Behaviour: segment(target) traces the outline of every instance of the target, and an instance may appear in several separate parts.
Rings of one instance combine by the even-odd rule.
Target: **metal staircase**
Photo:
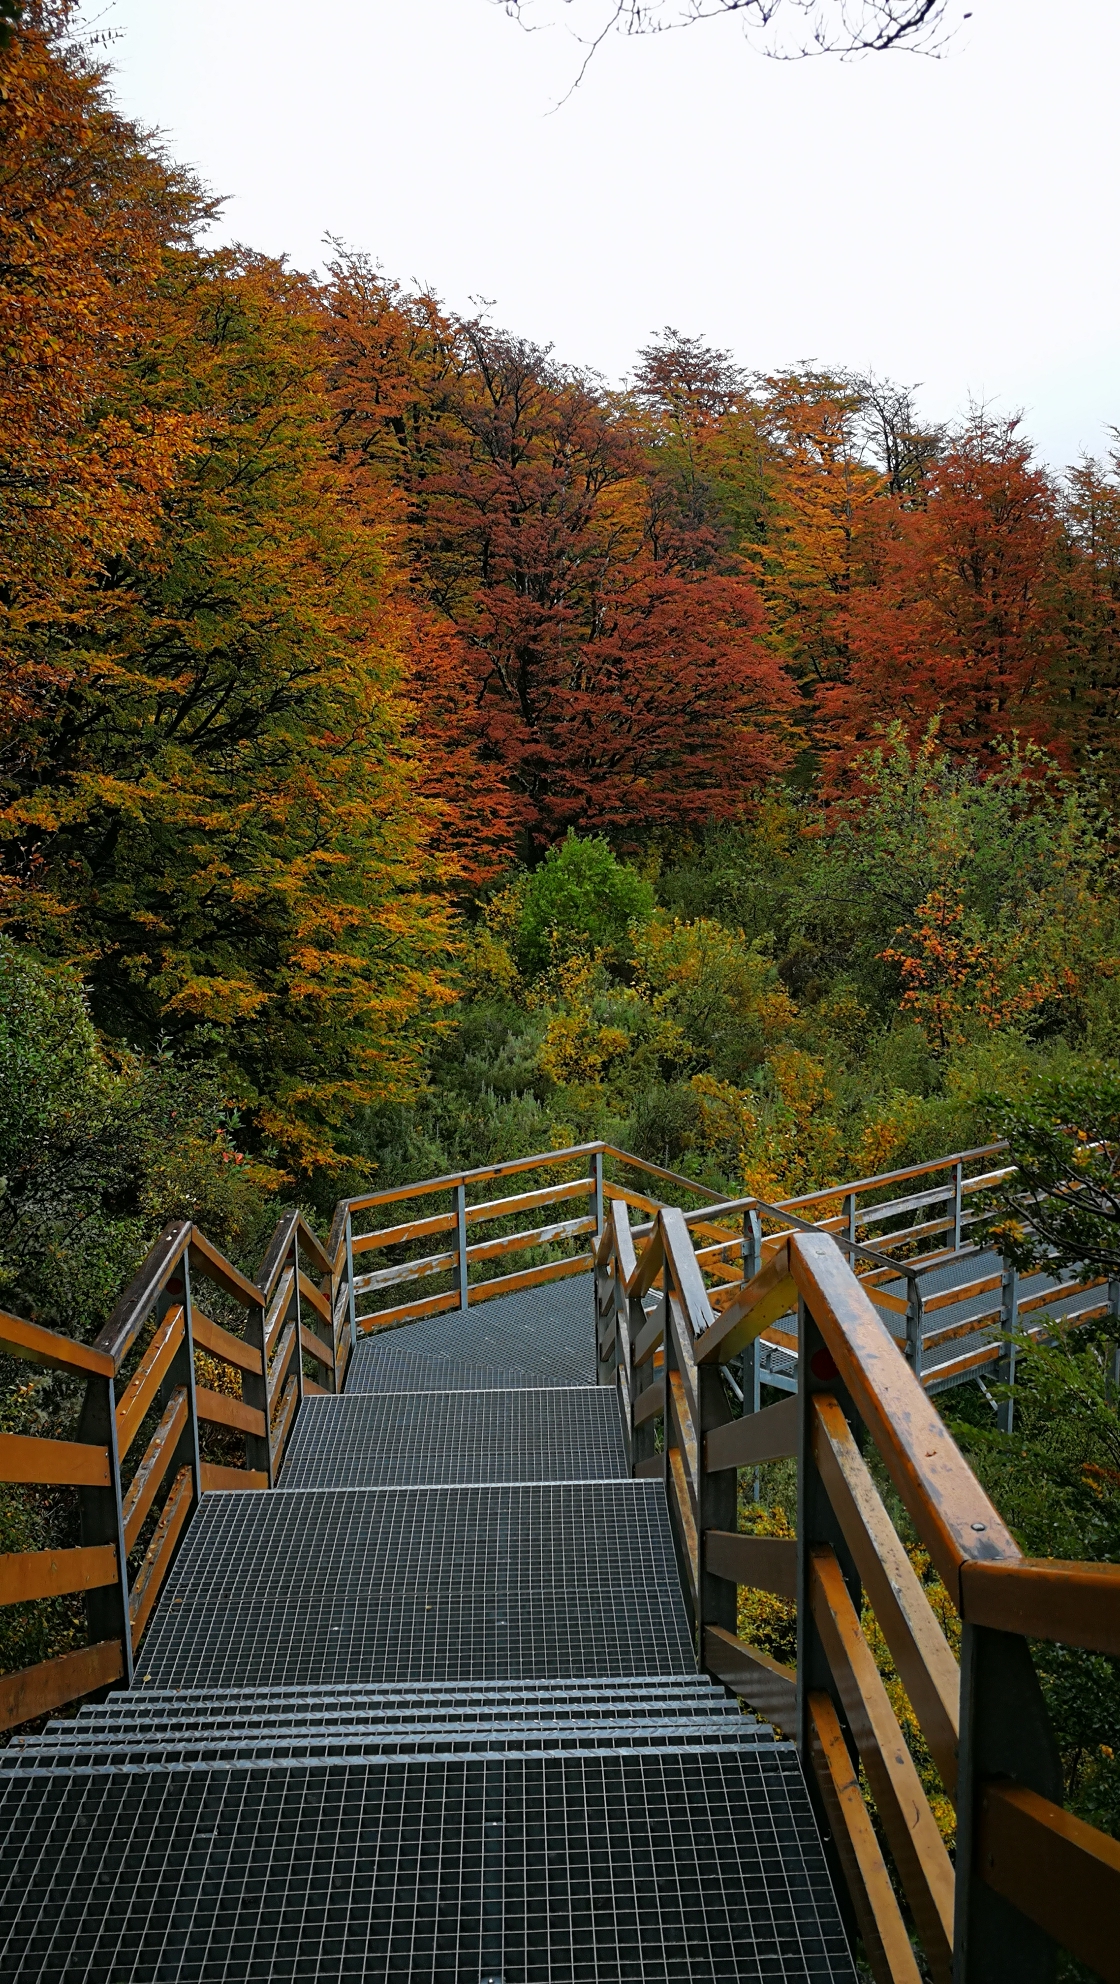
[[[38,1606],[81,1592],[86,1620],[51,1658],[0,1676],[0,1761],[0,1977],[28,1984],[225,1984],[411,1978],[453,1984],[594,1984],[594,1980],[854,1980],[853,1946],[878,1984],[1054,1984],[1057,1943],[1110,1984],[1120,1984],[1120,1843],[1062,1807],[1062,1774],[1031,1650],[1041,1640],[1120,1657],[1120,1568],[1026,1558],[955,1446],[930,1393],[1013,1373],[1017,1342],[1093,1318],[1120,1334],[1120,1283],[1052,1275],[1027,1284],[984,1248],[977,1217],[999,1150],[968,1151],[782,1203],[727,1200],[600,1143],[344,1199],[325,1241],[294,1211],[283,1216],[253,1281],[189,1222],[164,1231],[93,1345],[0,1310],[0,1352],[49,1368],[69,1405],[57,1438],[0,1431],[0,1477],[58,1505],[57,1548],[0,1555],[0,1604]],[[797,1459],[797,1537],[742,1531],[738,1483],[771,1461]],[[872,1647],[874,1617],[957,1819],[951,1858]],[[796,1668],[739,1637],[743,1587],[796,1606]],[[959,1621],[960,1664],[879,1490],[886,1473]],[[642,1172],[697,1208],[650,1197]]]
[[[2,1753],[2,1821],[8,1842],[0,1969],[5,1979],[97,1980],[97,1984],[404,1977],[531,1984],[538,1980],[854,1979],[855,1974],[797,1753],[697,1669],[661,1483],[630,1478],[616,1392],[596,1385],[591,1281],[582,1277],[428,1322],[357,1347],[343,1394],[305,1399],[275,1494],[208,1493],[193,1519],[146,1636],[133,1687]]]

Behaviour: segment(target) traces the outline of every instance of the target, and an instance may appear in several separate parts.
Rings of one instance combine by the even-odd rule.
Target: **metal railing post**
[[[906,1356],[916,1377],[921,1381],[923,1372],[924,1301],[918,1275],[912,1272],[907,1277]]]
[[[860,1577],[815,1458],[815,1394],[830,1393],[842,1407],[850,1423],[857,1422],[854,1407],[808,1305],[802,1297],[798,1303],[798,1390],[796,1611],[797,1615],[796,1718],[796,1740],[810,1796],[816,1811],[838,1899],[851,1931],[854,1925],[845,1879],[812,1763],[810,1696],[821,1691],[829,1695],[850,1749],[854,1752],[855,1744],[826,1649],[815,1619],[813,1600],[813,1549],[824,1545],[834,1551],[858,1615],[862,1597]]]
[[[1054,1984],[1056,1951],[1052,1940],[983,1880],[977,1867],[976,1832],[981,1820],[985,1780],[999,1778],[1024,1786],[1060,1805],[1064,1795],[1061,1762],[1027,1641],[1016,1634],[967,1624],[963,1627],[961,1671],[953,1984]]]
[[[184,1356],[188,1411],[188,1422],[183,1444],[189,1443],[189,1465],[191,1465],[195,1504],[200,1502],[202,1493],[201,1468],[194,1357],[192,1286],[188,1254],[183,1255],[183,1299],[185,1330]]]
[[[464,1183],[460,1183],[456,1188],[457,1264],[459,1305],[462,1310],[467,1310],[469,1299],[466,1218],[466,1189]]]
[[[357,1333],[356,1322],[356,1302],[354,1285],[352,1216],[348,1207],[346,1221],[346,1262],[350,1340],[351,1353],[355,1350]]]
[[[846,1195],[844,1203],[844,1215],[848,1240],[854,1247],[857,1237],[857,1210],[856,1195],[853,1190]]]
[[[741,1409],[743,1414],[757,1413],[760,1408],[761,1374],[761,1349],[757,1336],[742,1352],[739,1360],[743,1395]],[[761,1217],[756,1208],[751,1208],[743,1216],[743,1280],[747,1283],[762,1270],[762,1236]],[[753,1479],[753,1499],[756,1504],[760,1501],[761,1482],[760,1472],[756,1467]]]
[[[963,1227],[963,1163],[958,1160],[954,1166],[953,1223],[953,1251],[958,1251],[962,1245]]]
[[[1001,1329],[1008,1335],[1016,1330],[1018,1322],[1018,1270],[1012,1266],[1005,1266],[1002,1273],[1001,1292]],[[1004,1342],[996,1369],[998,1382],[1009,1387],[1014,1386],[1017,1360],[1017,1345],[1013,1342]],[[999,1401],[997,1412],[997,1426],[1002,1433],[1010,1434],[1014,1428],[1014,1397],[1009,1396]]]
[[[132,1633],[127,1556],[125,1546],[120,1462],[117,1439],[115,1386],[113,1378],[89,1378],[78,1430],[79,1441],[108,1448],[110,1488],[81,1488],[79,1496],[82,1545],[112,1544],[117,1551],[118,1577],[116,1584],[90,1590],[84,1598],[91,1643],[120,1638],[124,1685],[131,1686],[133,1675]]]
[[[599,1151],[594,1154],[592,1168],[592,1176],[594,1191],[594,1210],[596,1243],[601,1238],[604,1227],[604,1202],[603,1153]]]
[[[297,1412],[304,1398],[304,1385],[301,1294],[299,1282],[299,1263],[298,1228],[294,1228],[292,1236],[292,1249],[293,1283],[295,1303],[296,1358],[297,1394],[298,1399]],[[332,1368],[332,1384],[337,1392],[337,1376]],[[333,1324],[332,1326],[332,1351],[333,1349]]]

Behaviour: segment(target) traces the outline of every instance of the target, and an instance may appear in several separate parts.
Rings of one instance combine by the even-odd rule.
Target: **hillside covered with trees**
[[[1047,472],[1017,424],[976,409],[962,424],[924,431],[903,388],[842,373],[750,374],[699,339],[668,330],[649,344],[618,391],[481,319],[463,320],[340,246],[320,276],[205,242],[215,202],[151,137],[124,122],[64,3],[35,9],[4,56],[0,485],[4,511],[1,887],[11,972],[51,973],[85,1008],[115,1079],[149,1078],[222,1101],[197,1147],[321,1205],[350,1179],[487,1159],[570,1136],[607,1133],[717,1184],[786,1192],[988,1134],[983,1096],[1065,1056],[1107,1056],[1113,1048],[1120,478],[1117,460]]]
[[[465,320],[339,242],[317,274],[206,239],[216,201],[152,136],[123,120],[68,0],[38,0],[0,56],[0,1301],[52,1328],[91,1337],[165,1221],[193,1217],[251,1271],[284,1199],[321,1218],[340,1194],[601,1136],[716,1189],[775,1198],[969,1146],[1080,1096],[1098,1134],[1119,1136],[1120,455],[1050,471],[1019,424],[978,407],[960,422],[923,427],[907,388],[838,370],[755,374],[690,333],[654,335],[617,389],[480,317]],[[1013,1444],[976,1422],[970,1451],[1030,1549],[1060,1555],[1120,1553],[1115,1410],[1091,1344],[1029,1377]],[[1099,1740],[1115,1664],[1070,1656],[1052,1684],[1072,1784],[1093,1816],[1115,1827],[1120,1777]],[[49,1427],[52,1398],[22,1377],[3,1391],[4,1424]],[[5,1501],[6,1550],[35,1541]]]

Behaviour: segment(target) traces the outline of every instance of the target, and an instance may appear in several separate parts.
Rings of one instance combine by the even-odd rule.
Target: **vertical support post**
[[[918,1275],[912,1272],[907,1275],[906,1356],[916,1377],[921,1383],[923,1371],[924,1302]]]
[[[702,1665],[704,1660],[704,1631],[709,1625],[736,1632],[738,1587],[724,1578],[712,1576],[706,1568],[706,1532],[711,1529],[734,1532],[738,1526],[736,1469],[725,1469],[707,1474],[704,1464],[705,1435],[732,1418],[718,1365],[701,1365],[697,1367],[699,1423],[695,1431],[698,1457],[697,1510],[700,1559],[699,1569],[698,1648]]]
[[[797,1626],[797,1746],[822,1835],[835,1889],[850,1932],[854,1930],[846,1880],[837,1854],[811,1762],[809,1697],[820,1690],[829,1693],[853,1758],[857,1752],[812,1610],[812,1550],[824,1544],[834,1549],[858,1615],[862,1601],[859,1575],[815,1461],[813,1443],[813,1396],[824,1391],[835,1398],[858,1433],[859,1425],[851,1399],[839,1376],[837,1366],[804,1299],[798,1303],[798,1403]]]
[[[133,1679],[133,1658],[127,1558],[125,1548],[119,1454],[117,1441],[115,1387],[112,1378],[89,1377],[77,1434],[80,1441],[108,1448],[110,1488],[86,1488],[79,1490],[82,1545],[112,1544],[117,1551],[118,1583],[92,1590],[84,1597],[91,1643],[118,1638],[122,1647],[123,1681],[127,1687]]]
[[[466,1310],[469,1302],[468,1270],[466,1224],[466,1190],[464,1182],[455,1187],[457,1240],[457,1262],[459,1305],[462,1310]]]
[[[604,1229],[604,1195],[603,1172],[603,1151],[598,1151],[594,1154],[592,1166],[592,1176],[594,1195],[595,1234],[597,1243],[601,1237]]]
[[[302,1404],[304,1393],[304,1379],[302,1337],[302,1318],[298,1238],[298,1225],[292,1232],[292,1254],[293,1288],[295,1301],[296,1369],[298,1402],[297,1411]],[[337,1375],[332,1363],[331,1381],[333,1389],[337,1392]],[[333,1350],[333,1327],[332,1323],[332,1346]]]
[[[844,1205],[844,1215],[846,1236],[853,1248],[857,1238],[857,1208],[856,1193],[852,1191],[845,1196]],[[850,1266],[853,1258],[849,1251],[846,1257]]]
[[[1001,1292],[1001,1327],[1004,1333],[1011,1334],[1016,1330],[1018,1322],[1018,1271],[1014,1266],[1005,1266],[1002,1273]],[[1013,1386],[1015,1381],[1018,1348],[1014,1342],[1004,1344],[997,1366],[997,1379],[1002,1385]],[[1000,1400],[997,1411],[998,1431],[1009,1434],[1014,1430],[1014,1397],[1009,1396]]]
[[[761,1376],[761,1353],[759,1340],[755,1337],[739,1357],[743,1395],[741,1413],[757,1413],[760,1408]],[[750,1282],[762,1269],[762,1238],[761,1217],[756,1208],[751,1208],[743,1215],[743,1282]],[[760,1471],[756,1467],[753,1480],[753,1500],[757,1503],[760,1498]]]
[[[192,1289],[189,1256],[184,1253],[183,1264],[183,1299],[185,1330],[185,1340],[182,1353],[185,1369],[183,1375],[188,1399],[188,1425],[183,1438],[184,1444],[189,1443],[189,1450],[184,1463],[191,1466],[195,1505],[200,1501],[202,1492],[199,1435],[194,1358]]]
[[[954,1166],[953,1215],[953,1225],[952,1230],[954,1251],[958,1251],[962,1245],[963,1231],[963,1162],[959,1159]]]
[[[628,1332],[629,1351],[628,1362],[631,1381],[632,1407],[636,1405],[643,1391],[657,1379],[651,1360],[640,1367],[634,1365],[634,1348],[647,1319],[642,1298],[624,1296],[625,1311],[620,1323]],[[652,1458],[656,1451],[655,1420],[649,1419],[637,1426],[632,1425],[631,1440],[631,1466]]]
[[[960,1710],[961,1719],[957,1804],[958,1817],[953,1984],[1054,1984],[1057,1951],[1048,1937],[984,1882],[977,1864],[976,1838],[986,1779],[1010,1779],[1061,1805],[1063,1788],[1060,1759],[1027,1642],[1021,1636],[967,1625],[963,1626]]]
[[[351,1355],[356,1347],[356,1302],[354,1285],[352,1216],[348,1206],[346,1220],[346,1263],[350,1341]]]
[[[258,1409],[264,1416],[265,1431],[263,1436],[247,1433],[245,1437],[247,1467],[252,1470],[266,1472],[269,1489],[274,1486],[274,1477],[265,1340],[266,1307],[262,1296],[259,1303],[246,1309],[242,1335],[247,1342],[260,1352],[260,1376],[247,1371],[242,1371],[242,1395],[245,1403]]]
[[[168,1478],[172,1480],[183,1466],[190,1466],[196,1505],[201,1496],[202,1488],[193,1340],[193,1311],[189,1257],[185,1252],[181,1264],[181,1273],[169,1280],[155,1311],[160,1320],[173,1303],[181,1302],[184,1315],[184,1339],[171,1364],[158,1393],[159,1406],[164,1409],[175,1389],[183,1388],[187,1394],[188,1420],[170,1460]]]

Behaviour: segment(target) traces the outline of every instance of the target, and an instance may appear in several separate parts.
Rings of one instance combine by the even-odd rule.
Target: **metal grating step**
[[[220,1689],[147,1687],[141,1692],[120,1688],[100,1702],[84,1703],[75,1719],[79,1724],[122,1716],[207,1716],[227,1714],[231,1709],[250,1708],[254,1714],[282,1713],[391,1714],[443,1711],[456,1712],[463,1707],[488,1707],[498,1712],[505,1708],[534,1706],[542,1712],[596,1706],[613,1712],[642,1711],[651,1700],[663,1705],[702,1703],[710,1709],[739,1709],[739,1703],[708,1675],[693,1671],[666,1674],[507,1681],[435,1682],[401,1682],[354,1685]]]
[[[244,1729],[266,1734],[276,1730],[306,1734],[343,1729],[383,1730],[485,1722],[489,1727],[510,1722],[558,1729],[572,1722],[614,1724],[655,1720],[661,1727],[702,1717],[728,1725],[738,1731],[753,1726],[732,1697],[695,1691],[685,1693],[655,1686],[629,1699],[597,1695],[592,1687],[578,1683],[576,1691],[541,1694],[464,1692],[461,1696],[404,1697],[383,1702],[357,1694],[313,1702],[296,1693],[266,1701],[252,1691],[233,1691],[201,1704],[177,1695],[148,1698],[147,1691],[125,1694],[114,1713],[106,1705],[51,1725],[40,1734],[17,1737],[0,1756],[0,1768],[23,1754],[114,1741],[146,1741],[179,1736],[204,1738]]]
[[[8,1839],[0,1901],[0,1971],[8,1984],[67,1984],[78,1978],[114,1984],[286,1984],[286,1980],[498,1979],[507,1984],[720,1984],[855,1979],[795,1752],[779,1744],[736,1752],[478,1760],[345,1767],[15,1778],[0,1790],[0,1827]]]
[[[679,1588],[662,1489],[653,1481],[569,1485],[321,1490],[265,1495],[210,1493],[194,1516],[144,1646],[136,1680],[160,1688],[320,1684],[404,1680],[492,1680],[695,1671],[694,1653]]]
[[[629,1477],[618,1402],[613,1388],[549,1388],[536,1390],[424,1392],[383,1397],[359,1394],[333,1398],[307,1398],[300,1412],[280,1485],[285,1490],[327,1487],[594,1480]]]
[[[372,1338],[359,1339],[346,1372],[345,1396],[363,1393],[385,1394],[431,1390],[538,1389],[550,1382],[539,1373],[511,1369],[405,1348],[409,1333],[403,1327]],[[573,1381],[568,1377],[553,1381],[569,1387]]]
[[[736,1727],[743,1720],[699,1714],[689,1717],[570,1717],[560,1721],[486,1715],[462,1719],[444,1718],[432,1724],[412,1720],[390,1729],[346,1723],[311,1730],[298,1726],[244,1724],[202,1733],[184,1729],[144,1733],[127,1729],[30,1744],[0,1753],[0,1784],[11,1774],[103,1772],[173,1768],[239,1767],[299,1762],[314,1765],[384,1759],[426,1759],[459,1756],[526,1756],[562,1753],[588,1755],[619,1751],[690,1751],[700,1749],[739,1749],[744,1742],[773,1744],[773,1736]]]
[[[407,1324],[358,1345],[347,1378],[346,1391],[382,1389],[366,1381],[365,1349],[400,1338],[399,1348],[537,1374],[535,1383],[592,1384],[597,1380],[592,1275],[580,1274],[557,1282],[478,1302],[469,1308]]]

